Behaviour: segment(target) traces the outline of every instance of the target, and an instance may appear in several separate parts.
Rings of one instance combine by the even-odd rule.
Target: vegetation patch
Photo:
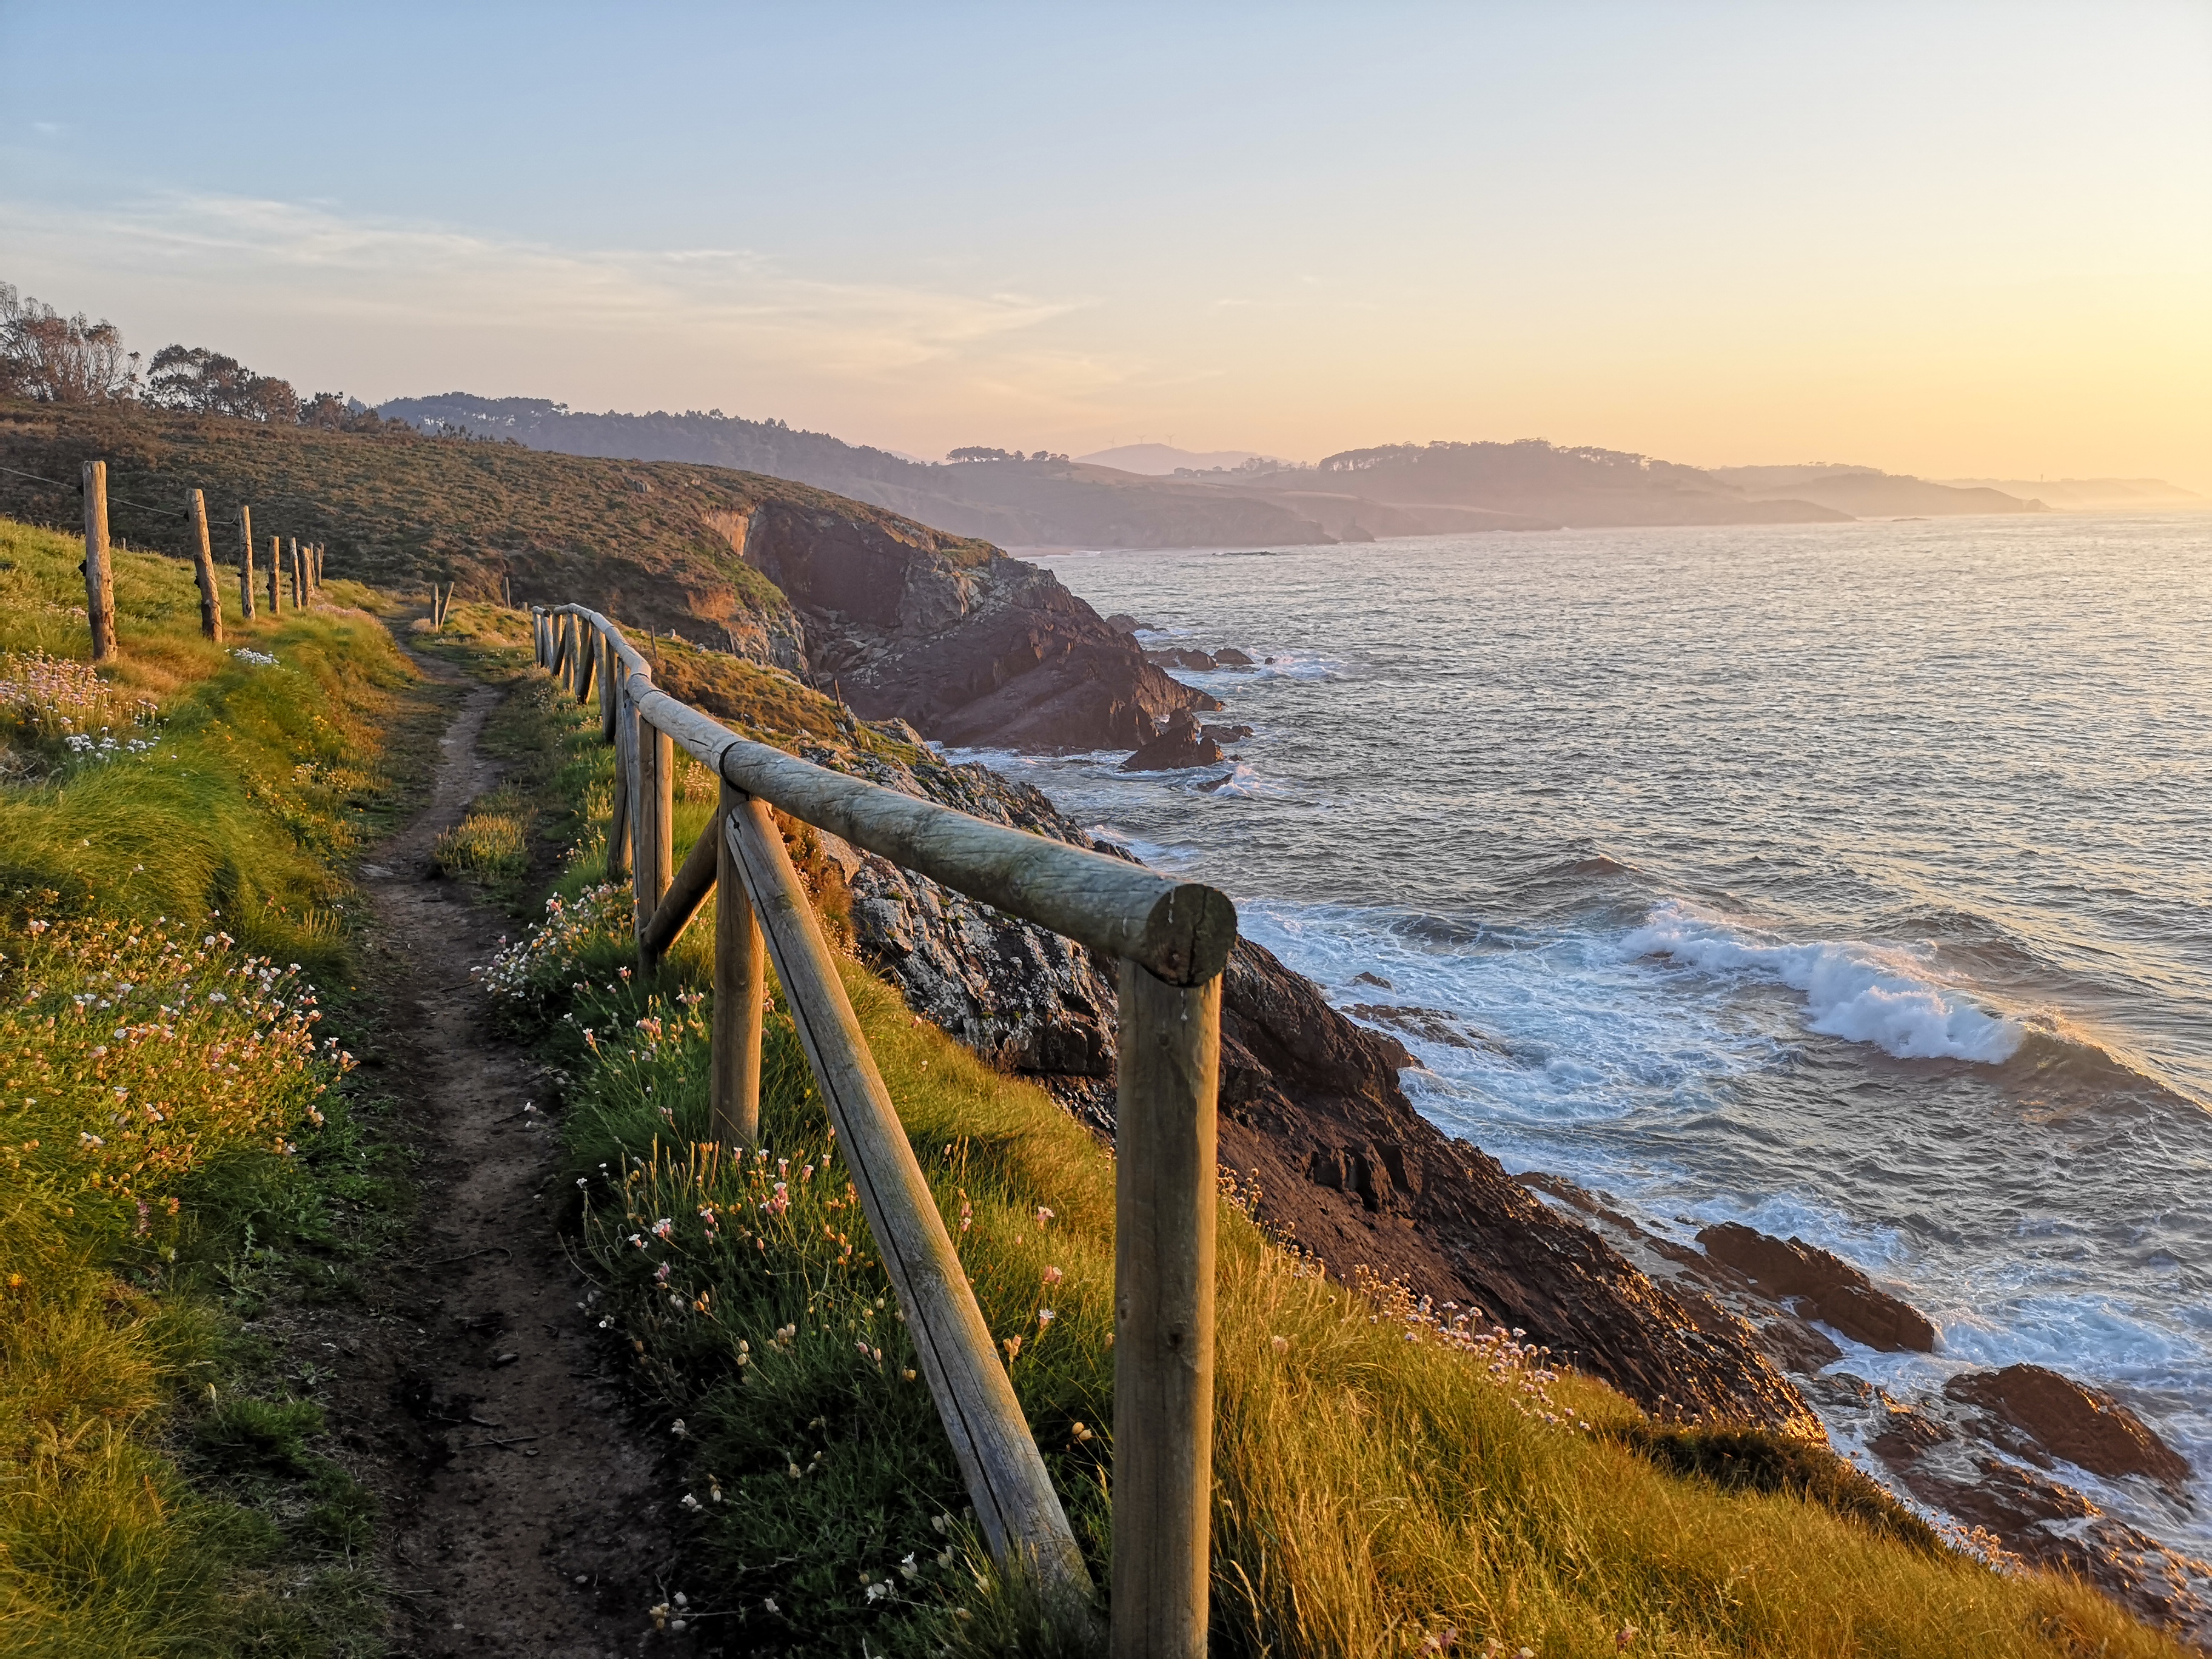
[[[342,862],[380,824],[393,795],[378,758],[407,670],[373,619],[333,608],[240,625],[221,647],[201,638],[190,571],[143,554],[115,558],[121,659],[92,666],[74,540],[0,521],[0,716],[13,766],[0,791],[0,1654],[370,1654],[378,1647],[382,1595],[362,1558],[374,1513],[370,1494],[316,1446],[325,1426],[240,1323],[277,1295],[345,1295],[344,1259],[369,1248],[395,1192],[346,1097],[350,1057],[326,1024],[323,984],[345,990],[352,924]]]

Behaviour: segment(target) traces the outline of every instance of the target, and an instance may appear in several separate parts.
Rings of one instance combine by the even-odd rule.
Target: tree
[[[1021,456],[997,448],[977,446],[969,446],[949,451],[946,459],[953,462],[973,462],[1019,459]]]
[[[124,350],[119,331],[107,319],[93,324],[82,313],[67,318],[30,296],[20,296],[14,285],[0,283],[0,394],[48,403],[96,404],[129,401],[137,391],[138,356]]]
[[[156,352],[150,364],[147,400],[161,407],[259,420],[270,423],[291,423],[301,419],[301,401],[288,380],[258,374],[234,358],[201,348],[171,344]]]

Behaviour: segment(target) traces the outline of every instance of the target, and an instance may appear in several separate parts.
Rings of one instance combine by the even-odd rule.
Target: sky
[[[2100,0],[2095,4],[1673,3],[1005,6],[121,5],[0,0],[0,282],[118,324],[134,347],[204,343],[311,390],[379,399],[457,390],[627,410],[719,408],[933,458],[963,443],[1076,453],[1143,439],[1302,459],[1389,441],[1541,437],[1709,465],[1844,460],[1931,477],[2158,476],[2212,494],[2212,2]]]

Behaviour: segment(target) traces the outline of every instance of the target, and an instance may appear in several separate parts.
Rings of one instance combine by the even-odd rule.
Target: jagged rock
[[[1215,657],[1203,651],[1188,648],[1166,648],[1147,651],[1144,654],[1146,661],[1164,667],[1180,667],[1191,672],[1212,672],[1221,666]]]
[[[1125,613],[1115,613],[1104,618],[1105,626],[1117,632],[1127,635],[1133,635],[1141,630],[1147,630],[1150,626]]]
[[[1221,667],[1241,670],[1255,667],[1255,659],[1236,647],[1224,647],[1212,653],[1215,662]]]
[[[1200,737],[1224,745],[1249,738],[1254,733],[1254,729],[1249,726],[1239,724],[1233,725],[1208,723],[1200,726]]]
[[[1950,1379],[1943,1390],[1948,1400],[1987,1410],[2026,1437],[2027,1444],[2011,1447],[2039,1462],[2056,1457],[2108,1478],[2140,1474],[2177,1489],[2191,1474],[2190,1464],[2113,1397],[2037,1365],[2020,1364],[1993,1372],[1972,1373]]]
[[[739,523],[717,526],[748,562],[784,592],[805,624],[809,673],[817,685],[832,684],[862,719],[900,717],[946,744],[1073,750],[1133,745],[1150,739],[1162,719],[1222,706],[1147,663],[1131,636],[1110,627],[1048,572],[975,542],[773,501]]]
[[[1711,1257],[1748,1276],[1761,1294],[1785,1305],[1800,1297],[1811,1304],[1817,1317],[1853,1340],[1883,1351],[1934,1352],[1936,1332],[1925,1317],[1900,1300],[1874,1287],[1864,1273],[1832,1254],[1796,1239],[1778,1240],[1738,1224],[1728,1223],[1703,1229],[1696,1237]]]
[[[1126,772],[1145,772],[1181,769],[1218,764],[1223,757],[1218,742],[1202,734],[1197,723],[1186,711],[1175,715],[1158,735],[1144,743],[1123,762],[1120,769]]]
[[[1351,1006],[1345,1012],[1351,1018],[1372,1024],[1380,1024],[1431,1042],[1469,1050],[1491,1046],[1489,1040],[1465,1027],[1456,1018],[1447,1012],[1418,1006],[1363,1004]]]
[[[1366,984],[1386,989],[1395,988],[1392,982],[1370,971],[1363,971],[1353,976],[1354,982]]]

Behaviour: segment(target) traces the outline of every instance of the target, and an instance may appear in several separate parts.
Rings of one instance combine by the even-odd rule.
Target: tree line
[[[106,318],[94,323],[82,310],[72,316],[0,282],[0,397],[66,404],[137,404],[148,407],[339,431],[373,432],[404,427],[337,392],[319,392],[304,399],[287,380],[255,372],[234,357],[202,347],[171,343],[144,362],[140,353],[126,350],[120,331]]]

